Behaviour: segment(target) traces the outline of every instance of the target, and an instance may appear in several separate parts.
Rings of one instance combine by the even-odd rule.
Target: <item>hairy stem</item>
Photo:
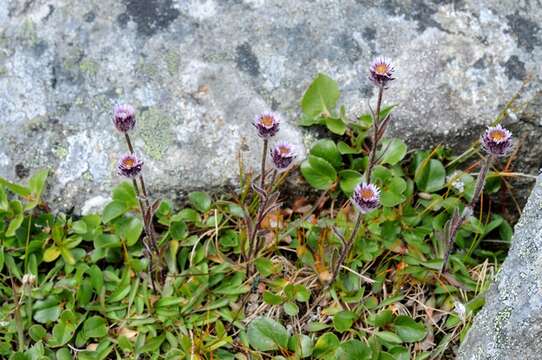
[[[375,160],[377,149],[378,141],[378,137],[380,118],[381,105],[382,103],[384,89],[383,85],[379,85],[378,91],[378,95],[376,107],[376,111],[373,115],[373,132],[372,147],[369,155],[369,159],[365,177],[367,182],[371,182],[370,181],[372,170],[375,164]]]
[[[495,157],[490,154],[483,162],[477,179],[474,192],[473,197],[462,214],[455,213],[450,221],[450,225],[448,235],[446,246],[446,252],[443,260],[443,264],[439,274],[446,272],[448,263],[455,241],[457,233],[461,225],[467,218],[466,214],[472,212],[483,190],[489,169]]]
[[[260,186],[263,191],[265,184],[266,160],[267,158],[268,140],[268,139],[264,139],[263,142],[263,150],[261,164],[261,179]]]
[[[146,215],[148,211],[151,211],[149,199],[144,180],[142,175],[138,175],[139,185],[136,179],[132,179],[133,186],[137,196],[145,232],[150,243],[150,246],[145,239],[143,242],[149,259],[149,275],[151,279],[153,290],[156,291],[152,269],[153,261],[153,253],[151,247],[156,251],[157,256],[159,256],[159,251],[156,239],[152,217],[149,219]],[[134,154],[134,149],[129,134],[125,131],[125,139],[129,150],[131,154]]]
[[[340,269],[347,257],[350,252],[358,232],[361,225],[362,219],[363,217],[360,211],[357,216],[356,222],[353,230],[351,234],[342,251],[333,271],[332,278],[328,286],[332,285],[336,279],[340,270]]]
[[[378,94],[376,106],[376,111],[373,115],[373,134],[372,145],[369,156],[369,159],[365,176],[366,182],[369,183],[370,181],[372,171],[375,164],[375,159],[379,141],[380,119],[380,114],[384,90],[384,86],[381,84],[378,88]],[[328,287],[333,284],[337,277],[341,267],[349,254],[353,245],[354,240],[355,240],[361,224],[363,216],[361,212],[359,212],[357,218],[353,231],[350,237],[344,246],[333,272],[332,278],[328,285]]]

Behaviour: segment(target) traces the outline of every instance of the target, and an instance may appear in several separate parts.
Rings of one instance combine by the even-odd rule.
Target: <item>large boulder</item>
[[[542,284],[542,177],[541,174],[528,201],[521,218],[516,226],[512,246],[500,272],[487,294],[485,306],[475,318],[473,324],[461,346],[458,359],[463,360],[509,360],[513,359],[530,360],[538,360],[542,358]]]
[[[112,184],[116,183],[115,162],[126,148],[111,124],[112,106],[122,101],[134,104],[139,112],[135,146],[146,160],[145,170],[150,188],[171,195],[181,190],[218,187],[236,182],[240,154],[248,166],[257,164],[258,143],[250,123],[258,112],[270,109],[280,112],[286,120],[280,137],[294,142],[302,152],[305,139],[296,124],[299,113],[298,101],[317,72],[326,73],[340,82],[342,100],[351,118],[367,109],[366,99],[376,93],[366,77],[371,58],[382,53],[394,59],[398,76],[386,101],[400,104],[391,130],[413,143],[427,146],[443,141],[462,148],[474,139],[521,87],[524,79],[533,75],[523,97],[529,101],[540,89],[542,46],[542,9],[534,2],[481,0],[450,1],[410,0],[365,1],[290,0],[10,0],[0,5],[0,175],[20,182],[36,168],[49,167],[53,170],[51,197],[56,206],[88,210],[103,203]],[[538,108],[508,116],[526,135],[527,148],[537,163],[541,153]]]

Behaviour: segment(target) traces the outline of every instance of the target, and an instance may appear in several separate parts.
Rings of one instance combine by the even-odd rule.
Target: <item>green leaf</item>
[[[94,240],[94,244],[96,248],[113,248],[120,247],[121,244],[120,239],[117,235],[111,234],[103,234],[99,236]]]
[[[394,165],[403,159],[407,152],[407,146],[405,142],[399,139],[394,138],[392,139],[382,139],[382,147],[380,153],[376,156],[378,157],[382,156],[381,161],[382,164],[387,164]],[[383,153],[382,155],[382,151],[386,151]]]
[[[87,233],[88,229],[87,223],[83,220],[79,220],[72,223],[72,230],[77,234],[83,235]]]
[[[7,195],[3,186],[1,184],[0,186],[0,211],[8,211],[9,209],[9,203]]]
[[[372,351],[370,347],[362,342],[358,340],[349,340],[342,344],[336,353],[336,360],[370,360],[372,357]]]
[[[400,344],[402,343],[402,339],[397,335],[394,333],[387,331],[383,331],[379,332],[376,332],[375,335],[381,340],[387,343],[391,343]]]
[[[128,207],[125,202],[115,201],[111,201],[104,209],[102,215],[102,221],[106,224],[128,211]]]
[[[311,186],[317,189],[322,190],[327,190],[333,185],[337,178],[337,174],[335,170],[331,164],[326,160],[322,158],[311,155],[309,155],[308,159],[302,163],[300,168],[302,173],[304,177]]]
[[[94,316],[85,320],[83,326],[83,330],[86,337],[93,338],[99,338],[107,335],[108,330],[106,321],[102,317],[98,316]]]
[[[318,359],[332,359],[335,352],[340,344],[339,340],[335,334],[329,332],[320,336],[317,341],[314,348],[313,352],[313,356]]]
[[[261,258],[256,259],[255,264],[256,267],[258,271],[263,277],[267,277],[273,273],[273,264],[271,260],[270,259],[261,257]]]
[[[23,213],[19,213],[11,220],[5,233],[5,237],[10,237],[15,236],[15,232],[19,229],[22,224],[24,220],[24,215]]]
[[[4,178],[0,177],[0,185],[2,185],[9,190],[15,194],[16,194],[22,197],[27,197],[31,195],[32,191],[28,188],[15,183],[13,183]]]
[[[269,318],[258,317],[249,324],[247,334],[250,345],[256,350],[261,351],[266,351],[277,350],[280,348],[286,349],[288,345],[289,336],[287,330],[279,323]]]
[[[185,239],[188,233],[186,224],[182,221],[175,221],[170,224],[170,234],[172,239],[175,240],[181,240]]]
[[[338,84],[331,78],[323,74],[318,74],[305,93],[301,101],[301,106],[305,114],[312,117],[316,117],[322,115],[322,114],[328,117],[331,116],[331,112],[335,107],[340,95]]]
[[[53,245],[45,250],[43,254],[43,261],[48,262],[52,262],[56,260],[60,255],[60,249],[56,246]]]
[[[48,169],[43,169],[36,171],[33,175],[29,180],[28,184],[33,196],[35,199],[39,199],[41,196],[45,186],[49,171]]]
[[[143,223],[139,218],[135,217],[131,217],[121,225],[119,231],[119,235],[125,239],[128,246],[131,246],[137,243],[143,231]]]
[[[313,342],[310,337],[306,335],[301,334],[299,335],[295,335],[291,337],[289,341],[288,348],[292,351],[294,351],[296,355],[300,358],[305,358],[311,356],[313,351]]]
[[[37,342],[38,341],[44,339],[47,335],[47,331],[43,326],[38,324],[33,324],[29,329],[29,334],[32,339]]]
[[[363,176],[359,172],[352,170],[343,170],[339,171],[340,185],[341,189],[345,194],[350,195],[353,193],[356,186],[362,182]]]
[[[335,329],[339,332],[343,332],[351,328],[352,325],[357,316],[354,312],[350,311],[342,311],[334,315],[333,320],[333,324]]]
[[[54,325],[52,332],[52,336],[48,342],[51,347],[59,347],[65,345],[73,336],[75,332],[75,328],[73,324],[69,323],[65,323],[63,320],[58,323]]]
[[[446,172],[444,167],[442,163],[438,160],[434,159],[430,159],[429,161],[422,161],[416,170],[414,179],[417,186],[420,191],[431,193],[440,190],[444,186],[445,182]]]
[[[285,313],[290,316],[294,316],[298,314],[299,312],[299,308],[295,303],[291,302],[285,302],[283,306]]]
[[[361,149],[351,147],[351,146],[342,141],[339,141],[338,145],[337,143],[337,148],[342,155],[351,154],[359,154],[361,151]]]
[[[340,118],[325,117],[325,121],[326,127],[333,133],[339,135],[344,135],[345,132],[347,128],[345,122]]]
[[[136,208],[139,204],[138,205],[137,195],[132,182],[124,181],[114,187],[112,196],[114,201],[124,204],[127,209]]]
[[[190,203],[194,208],[201,212],[205,212],[209,210],[211,206],[212,200],[210,196],[207,193],[203,192],[193,192],[188,195]]]
[[[263,298],[264,302],[270,305],[278,305],[282,303],[283,301],[282,297],[278,295],[272,293],[268,291],[265,291],[263,295]]]
[[[427,333],[426,327],[422,324],[415,321],[409,317],[403,315],[397,317],[394,322],[395,330],[397,334],[403,341],[408,342],[416,342],[420,341],[424,339]]]
[[[52,298],[47,299],[42,301],[37,301],[34,307],[36,310],[33,314],[33,319],[39,323],[44,324],[50,322],[57,321],[61,313],[61,309],[57,301]]]
[[[343,164],[341,155],[334,141],[327,139],[322,139],[314,143],[310,151],[310,154],[324,159],[328,161],[332,166],[336,168],[340,168]]]

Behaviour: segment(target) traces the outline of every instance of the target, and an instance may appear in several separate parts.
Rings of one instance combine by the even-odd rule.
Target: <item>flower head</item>
[[[379,207],[380,203],[380,191],[376,185],[369,183],[361,183],[356,187],[352,196],[352,200],[357,209],[362,213],[367,213]]]
[[[135,119],[135,111],[132,105],[117,105],[114,109],[114,117],[113,121],[117,130],[124,133],[129,131],[133,129],[135,125],[136,120]]]
[[[292,145],[286,142],[278,142],[271,151],[271,157],[275,168],[279,171],[285,171],[292,163],[295,157],[294,149]]]
[[[120,175],[129,178],[133,178],[137,176],[142,171],[143,161],[139,160],[134,154],[125,154],[120,160],[117,167],[118,173]]]
[[[258,134],[261,138],[268,139],[276,134],[279,130],[280,122],[277,115],[269,112],[265,112],[257,116],[254,125],[258,129]]]
[[[489,127],[485,132],[481,138],[482,147],[488,154],[493,155],[498,157],[507,155],[510,151],[512,147],[512,133],[499,124],[494,127]]]
[[[374,83],[379,86],[381,85],[385,86],[387,82],[395,79],[392,77],[394,70],[393,64],[392,64],[390,59],[386,57],[379,57],[374,59],[370,67],[370,74],[369,78]]]

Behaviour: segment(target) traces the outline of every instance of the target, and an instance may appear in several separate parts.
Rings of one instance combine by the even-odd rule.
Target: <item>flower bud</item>
[[[362,213],[367,213],[379,207],[380,203],[380,191],[376,185],[368,183],[362,183],[356,187],[352,196],[352,200],[357,209]]]
[[[276,170],[280,172],[285,171],[292,163],[295,157],[294,149],[292,145],[286,142],[278,142],[275,146],[271,151],[271,156],[273,164]]]
[[[386,57],[379,57],[374,59],[370,67],[370,74],[369,78],[375,85],[380,86],[380,85],[384,86],[390,81],[394,80],[393,76],[394,68],[392,64],[390,59]]]
[[[114,117],[113,122],[118,131],[125,133],[131,130],[135,127],[135,112],[134,108],[130,105],[117,105],[114,109]]]
[[[271,137],[275,136],[279,129],[280,122],[277,115],[269,112],[265,112],[255,118],[254,126],[257,128],[259,136],[264,139],[268,139]]]
[[[117,167],[118,173],[120,175],[129,178],[133,178],[139,175],[142,169],[143,161],[139,160],[135,155],[131,154],[125,154],[120,160]]]
[[[505,156],[509,153],[512,148],[512,133],[499,124],[494,127],[489,127],[485,132],[481,139],[481,143],[483,150],[487,152],[490,155],[496,156],[498,157]]]

